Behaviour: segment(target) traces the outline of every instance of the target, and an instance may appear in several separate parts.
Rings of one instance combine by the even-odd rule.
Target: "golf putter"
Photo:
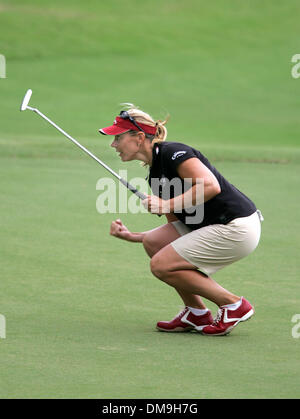
[[[111,168],[98,158],[92,153],[57,125],[41,112],[37,108],[33,108],[28,105],[32,94],[32,90],[28,89],[24,97],[20,107],[20,111],[30,110],[36,113],[49,123],[60,132],[70,140],[82,150],[108,171],[115,177],[128,189],[142,200],[146,199],[148,196],[139,191],[128,182],[111,169]]]

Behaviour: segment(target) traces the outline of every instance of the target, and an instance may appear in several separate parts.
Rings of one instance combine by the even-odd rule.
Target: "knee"
[[[166,277],[167,272],[166,265],[167,264],[163,263],[162,258],[158,255],[154,255],[151,260],[150,263],[150,268],[153,275],[162,280]]]

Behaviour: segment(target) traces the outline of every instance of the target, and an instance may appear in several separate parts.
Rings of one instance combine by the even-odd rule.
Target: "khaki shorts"
[[[263,218],[259,210],[247,217],[237,218],[225,225],[221,224],[216,224],[203,227],[197,230],[192,230],[180,221],[171,222],[181,236],[170,244],[178,254],[190,263],[198,268],[202,272],[209,276],[221,269],[242,258],[250,254],[257,246],[259,242],[261,231],[261,222]]]

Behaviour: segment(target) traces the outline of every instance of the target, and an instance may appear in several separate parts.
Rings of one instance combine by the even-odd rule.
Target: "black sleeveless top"
[[[249,216],[256,211],[256,206],[249,198],[226,180],[201,152],[185,144],[174,142],[163,142],[161,143],[156,143],[153,148],[153,159],[149,174],[148,181],[154,195],[158,196],[163,199],[170,199],[176,196],[180,195],[186,191],[186,184],[179,176],[177,172],[177,167],[184,161],[190,158],[198,158],[214,175],[217,179],[221,189],[220,193],[200,206],[196,206],[186,210],[184,209],[174,213],[177,218],[193,230],[209,225],[216,224],[226,224],[236,218]],[[178,192],[178,187],[175,188],[169,187],[172,180],[176,180],[176,186],[181,181],[182,188]],[[167,184],[167,189],[167,194],[164,193],[164,188]]]

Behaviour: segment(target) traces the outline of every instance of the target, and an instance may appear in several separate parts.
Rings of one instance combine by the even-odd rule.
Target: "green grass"
[[[298,2],[262,1],[159,1],[155,0],[119,2],[115,1],[8,1],[0,0],[0,51],[7,59],[7,79],[0,79],[0,217],[1,221],[0,252],[1,282],[0,313],[6,315],[7,339],[0,339],[1,376],[0,381],[0,398],[299,398],[299,340],[292,337],[292,316],[299,311],[299,234],[298,199],[300,158],[299,135],[300,81],[291,78],[291,56],[299,52]],[[168,139],[187,143],[201,149],[225,177],[253,199],[265,217],[260,246],[251,256],[215,274],[215,279],[225,287],[253,302],[257,311],[252,320],[238,327],[229,336],[216,339],[195,334],[164,334],[155,331],[156,321],[174,317],[181,304],[174,290],[153,277],[149,269],[149,260],[140,245],[116,240],[108,234],[111,221],[119,217],[134,231],[143,231],[159,225],[164,221],[148,214],[100,214],[96,212],[97,180],[107,173],[34,114],[17,111],[26,88],[33,88],[32,103],[117,171],[128,169],[128,178],[146,175],[138,163],[121,164],[109,146],[110,139],[97,135],[97,129],[112,122],[121,102],[134,102],[160,119],[170,113]],[[208,301],[215,314],[216,307]]]
[[[260,164],[223,162],[218,165],[229,179],[246,189],[260,206],[265,216],[261,243],[255,254],[215,275],[221,284],[248,297],[256,305],[256,315],[252,321],[241,326],[228,337],[215,339],[198,335],[171,335],[155,332],[155,322],[174,315],[180,304],[175,292],[152,277],[148,268],[148,260],[140,245],[120,242],[108,235],[109,223],[115,216],[111,214],[101,215],[95,211],[95,185],[99,175],[97,169],[84,160],[73,163],[67,159],[2,159],[1,172],[1,189],[5,191],[6,200],[1,203],[3,226],[2,235],[5,239],[1,261],[3,290],[1,308],[7,319],[7,339],[1,341],[2,373],[1,393],[2,397],[212,397],[298,397],[299,342],[291,337],[291,316],[299,310],[297,296],[299,292],[297,258],[297,249],[299,222],[291,204],[287,206],[283,203],[290,201],[286,178],[291,188],[297,188],[296,165],[277,165],[274,175],[274,164]],[[150,216],[125,215],[121,218],[133,229],[151,228],[157,221]],[[263,185],[248,177],[251,170],[264,179]],[[266,200],[266,190],[272,190],[273,181],[277,184],[278,192],[272,191]],[[290,217],[281,218],[284,212]]]

